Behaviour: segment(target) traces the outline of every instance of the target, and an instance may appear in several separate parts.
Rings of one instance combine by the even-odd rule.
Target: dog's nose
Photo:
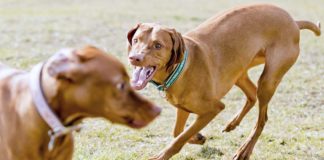
[[[129,56],[129,60],[132,62],[138,62],[136,63],[141,62],[142,62],[144,58],[144,56],[140,54],[135,54],[137,55],[133,55]]]
[[[150,113],[152,116],[153,117],[158,117],[156,116],[160,115],[161,111],[161,108],[157,106],[153,106],[152,111],[151,109]]]

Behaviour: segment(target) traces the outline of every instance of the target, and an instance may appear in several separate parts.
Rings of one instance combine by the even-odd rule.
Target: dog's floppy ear
[[[77,51],[75,49],[72,54],[75,54],[77,57],[78,58],[83,62],[87,61],[93,58],[97,55],[98,55],[99,52],[102,52],[103,54],[103,51],[96,47],[89,45]]]
[[[130,47],[132,44],[132,39],[138,28],[140,27],[141,23],[139,23],[136,25],[131,29],[129,31],[127,35],[128,40],[129,44]]]
[[[171,56],[169,61],[166,66],[167,71],[173,65],[181,62],[183,58],[185,50],[185,46],[183,38],[181,34],[174,29],[169,29],[168,31],[171,37],[173,45],[172,51],[171,52]]]
[[[48,62],[46,67],[47,71],[50,76],[59,80],[63,80],[70,83],[76,82],[80,80],[85,77],[84,76],[85,68],[81,66],[83,62],[89,59],[89,57],[85,57],[87,56],[81,54],[74,50],[69,49],[65,49],[60,51],[50,58]]]

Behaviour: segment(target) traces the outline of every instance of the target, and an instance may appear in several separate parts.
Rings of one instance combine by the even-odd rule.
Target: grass
[[[252,0],[211,1],[207,0],[166,0],[162,1],[154,0],[149,1],[141,0],[125,0],[121,1],[113,0],[106,1],[94,0],[89,1],[83,0],[66,0],[56,1],[44,0],[40,1],[36,0],[0,0],[0,58],[2,62],[12,66],[24,69],[28,69],[39,61],[44,60],[61,48],[68,47],[78,47],[88,44],[93,44],[115,55],[126,65],[126,33],[134,25],[139,22],[157,22],[171,26],[184,33],[216,13],[241,4],[250,4],[256,2]],[[324,154],[324,40],[323,36],[319,38],[307,31],[301,31],[301,54],[297,62],[284,78],[270,104],[268,115],[269,119],[263,132],[253,152],[252,159],[265,159],[269,160],[284,159],[313,159],[324,160]],[[85,128],[79,133],[75,133],[75,147],[74,160],[144,160],[162,150],[172,139],[172,130],[175,119],[175,109],[159,96],[158,92],[150,85],[142,94],[163,107],[163,114],[148,127],[139,131],[116,125],[102,119],[89,119],[84,121]],[[257,115],[256,107],[247,115],[240,126],[230,133],[220,133],[223,127],[242,106],[245,102],[245,97],[235,86],[223,100],[227,108],[220,114],[202,131],[209,138],[204,146],[186,145],[172,160],[187,160],[230,159],[252,129],[256,121]],[[304,19],[314,21],[321,20],[324,24],[324,1],[320,0],[307,1],[303,0],[290,0],[284,1],[274,0],[272,1],[257,1],[276,4],[288,10],[295,19]],[[263,67],[254,69],[250,72],[255,82]],[[193,121],[193,115],[189,121]]]

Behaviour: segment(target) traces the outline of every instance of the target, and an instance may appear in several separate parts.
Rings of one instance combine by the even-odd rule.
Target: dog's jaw
[[[132,87],[137,90],[141,90],[141,89],[145,88],[149,81],[153,79],[155,72],[156,74],[156,68],[154,65],[153,67],[149,66],[150,67],[136,67],[134,68],[131,83]]]

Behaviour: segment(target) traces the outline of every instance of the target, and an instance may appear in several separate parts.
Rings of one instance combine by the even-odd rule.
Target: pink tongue
[[[144,68],[139,67],[136,67],[133,71],[131,82],[133,83],[137,83],[138,79],[139,81],[139,77],[141,70]]]
[[[136,67],[133,72],[133,74],[131,82],[132,86],[136,89],[140,89],[144,88],[150,79],[148,78],[150,78],[153,71],[154,71],[153,67]]]

